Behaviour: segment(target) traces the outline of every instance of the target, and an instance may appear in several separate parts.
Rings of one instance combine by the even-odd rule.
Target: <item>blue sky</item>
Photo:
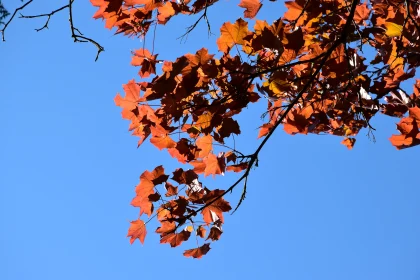
[[[396,119],[380,116],[374,120],[376,144],[361,133],[354,149],[350,151],[340,143],[342,139],[330,136],[290,136],[279,130],[270,140],[261,154],[259,166],[249,177],[247,198],[235,215],[227,215],[221,240],[211,245],[212,250],[200,260],[184,258],[181,253],[194,244],[172,249],[166,244],[160,245],[158,235],[153,232],[158,225],[151,223],[144,247],[137,240],[132,246],[126,237],[129,221],[136,219],[139,210],[130,205],[139,176],[145,170],[163,164],[170,170],[178,166],[170,157],[146,144],[136,150],[137,139],[127,131],[128,123],[120,118],[120,109],[112,102],[115,94],[122,91],[122,85],[136,76],[138,70],[130,65],[130,51],[142,47],[140,40],[118,36],[103,28],[103,23],[92,19],[95,9],[86,1],[76,1],[74,9],[75,24],[87,35],[101,43],[105,48],[98,61],[94,62],[96,48],[87,44],[74,44],[71,39],[66,11],[54,16],[50,22],[50,29],[36,32],[32,29],[43,26],[44,20],[15,19],[6,31],[6,42],[0,42],[1,80],[0,149],[0,280],[61,279],[147,279],[151,278],[176,279],[186,278],[321,280],[420,280],[420,214],[418,172],[419,147],[398,151],[387,140],[395,130]],[[195,19],[182,17],[157,28],[155,50],[161,59],[172,60],[178,56],[207,46],[214,53],[216,36],[208,38],[203,23],[183,44],[176,40]],[[250,153],[257,145],[259,117],[264,104],[252,106],[240,120],[247,123],[242,136],[236,138],[237,146]],[[221,1],[217,7],[208,9],[213,33],[218,35],[221,22],[241,17],[241,9],[236,7],[238,1]],[[50,3],[35,1],[23,13],[27,15],[51,11],[66,2]],[[261,15],[273,19],[283,13],[283,4],[265,1]],[[228,176],[204,181],[211,188],[227,188],[236,177]],[[234,206],[238,195],[229,198]],[[12,10],[11,2],[6,2],[7,7]]]

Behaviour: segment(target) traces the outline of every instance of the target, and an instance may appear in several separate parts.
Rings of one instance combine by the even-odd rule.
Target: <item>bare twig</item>
[[[176,39],[181,39],[181,42],[185,37],[185,41],[186,40],[189,34],[190,33],[191,33],[202,19],[204,19],[207,25],[208,32],[208,36],[210,36],[212,35],[210,23],[208,18],[207,13],[208,4],[207,0],[206,1],[204,11],[203,13],[195,23],[187,28],[187,31],[181,36]]]
[[[44,25],[40,28],[34,29],[38,32],[44,29],[48,29],[48,25],[51,17],[52,16],[56,13],[61,11],[67,8],[69,8],[70,4],[65,5],[47,14],[34,15],[30,16],[26,16],[22,14],[20,14],[20,18],[25,18],[29,19],[41,17],[47,17],[47,20]],[[75,0],[71,0],[71,4],[73,1]]]
[[[98,50],[95,60],[96,62],[99,56],[99,55],[104,49],[101,45],[94,40],[90,38],[83,36],[83,34],[75,27],[74,27],[72,11],[72,4],[74,0],[69,0],[68,8],[69,10],[69,19],[71,32],[71,36],[74,40],[74,42],[83,42],[81,43],[89,42],[96,46]],[[76,33],[76,32],[80,34],[76,34]]]
[[[11,22],[18,11],[23,9],[32,2],[33,2],[33,0],[29,0],[28,2],[21,6],[16,9],[15,10],[11,17],[0,31],[2,34],[2,41],[5,41],[5,30],[10,23]]]

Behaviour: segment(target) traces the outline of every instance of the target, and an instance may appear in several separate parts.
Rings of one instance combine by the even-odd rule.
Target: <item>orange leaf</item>
[[[196,120],[195,126],[201,128],[201,129],[205,129],[209,127],[211,123],[212,118],[212,114],[210,112],[206,112],[204,113],[198,117],[197,122]]]
[[[137,238],[142,243],[140,244],[144,244],[145,237],[147,232],[146,229],[145,224],[142,220],[138,219],[139,220],[133,221],[131,223],[130,228],[129,228],[127,237],[131,237],[130,239],[130,243],[133,244],[133,243]]]
[[[151,132],[153,136],[150,140],[150,142],[154,145],[160,150],[167,148],[172,148],[176,147],[176,142],[171,139],[171,138],[165,130],[151,126]]]
[[[209,135],[204,136],[197,139],[196,144],[198,148],[199,149],[200,149],[198,156],[198,158],[203,158],[207,156],[211,152],[212,148],[212,141],[213,137],[209,134]]]
[[[273,128],[273,124],[269,123],[265,123],[267,124],[263,124],[260,128],[259,135],[258,133],[258,138],[260,138],[267,135],[271,130]]]
[[[169,1],[162,6],[158,8],[158,21],[161,25],[162,24],[166,23],[169,19],[171,17],[175,14],[175,11],[173,7],[173,3]]]
[[[346,138],[340,143],[344,145],[350,150],[352,149],[356,141],[356,139],[354,138]]]
[[[194,249],[185,250],[183,255],[187,257],[200,258],[206,254],[211,249],[208,242],[202,246]]]
[[[204,157],[203,163],[205,164],[204,175],[206,176],[211,175],[215,175],[220,174],[224,175],[225,167],[225,158],[224,156],[220,157],[217,157],[217,156],[213,154],[209,154],[205,159]],[[193,164],[192,161],[191,164]]]
[[[154,194],[154,189],[155,185],[161,184],[167,180],[169,176],[164,174],[164,170],[162,166],[157,166],[152,172],[146,171],[140,176],[140,183],[136,187],[135,192],[136,190],[136,198],[135,196],[131,203],[135,207],[140,207],[140,215],[144,213],[150,216],[153,211],[153,206],[152,202],[154,198],[149,196]]]
[[[297,19],[301,13],[303,9],[303,5],[302,7],[298,2],[302,2],[300,1],[286,1],[285,4],[287,8],[287,10],[284,15],[283,17],[287,20],[289,21],[293,21]]]
[[[243,38],[248,35],[249,31],[247,22],[240,18],[233,24],[229,22],[224,23],[221,28],[221,35],[217,42],[219,50],[228,53],[231,48],[236,44],[242,45],[244,43]]]
[[[130,80],[127,84],[123,85],[123,88],[125,92],[125,96],[124,98],[118,93],[115,98],[114,100],[115,104],[125,110],[131,111],[137,108],[138,103],[144,100],[145,99],[140,97],[140,87],[134,80]]]
[[[244,12],[244,17],[247,18],[254,18],[262,6],[262,4],[258,1],[260,0],[241,0],[240,4],[238,6],[246,9]]]
[[[231,210],[231,207],[229,203],[222,197],[218,198],[220,196],[225,192],[222,190],[216,189],[204,195],[203,199],[207,204],[215,199],[217,199],[215,201],[202,210],[203,220],[208,224],[215,222],[220,219],[221,222],[224,222],[223,212],[227,212]]]

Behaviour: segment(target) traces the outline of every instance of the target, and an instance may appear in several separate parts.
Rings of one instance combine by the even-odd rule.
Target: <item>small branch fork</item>
[[[69,0],[68,8],[69,10],[69,19],[72,36],[72,37],[74,40],[74,42],[89,42],[96,46],[98,50],[97,49],[97,54],[95,60],[96,61],[97,61],[100,54],[104,49],[101,45],[94,40],[90,38],[86,37],[75,27],[74,26],[72,12],[72,4],[74,0]],[[75,33],[77,32],[78,34]]]
[[[29,19],[37,18],[46,17],[47,19],[45,23],[42,27],[34,29],[38,32],[44,29],[48,29],[49,22],[52,16],[57,13],[66,9],[70,10],[69,11],[69,19],[71,34],[71,36],[74,40],[74,42],[89,43],[93,44],[97,49],[97,54],[95,60],[96,61],[98,60],[100,53],[105,50],[99,43],[92,39],[83,35],[78,28],[75,27],[73,21],[73,16],[72,7],[74,0],[69,0],[68,4],[61,7],[48,13],[43,14],[26,16],[21,13],[19,17]],[[0,31],[2,34],[2,40],[5,41],[5,30],[19,10],[22,10],[34,0],[30,0],[22,6],[17,8],[9,20]]]
[[[30,0],[21,6],[17,8],[16,8],[14,12],[10,18],[6,23],[2,29],[0,31],[2,35],[2,41],[6,41],[5,38],[5,31],[8,26],[15,16],[18,11],[23,9],[32,2],[34,1],[32,0]]]

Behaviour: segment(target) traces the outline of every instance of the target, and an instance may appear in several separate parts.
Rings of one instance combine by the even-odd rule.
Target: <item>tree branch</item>
[[[2,29],[0,31],[2,34],[2,41],[6,41],[5,38],[5,31],[8,26],[15,16],[18,11],[23,9],[32,2],[33,2],[33,0],[29,0],[28,2],[21,6],[16,9],[15,10],[10,19],[6,23]]]

